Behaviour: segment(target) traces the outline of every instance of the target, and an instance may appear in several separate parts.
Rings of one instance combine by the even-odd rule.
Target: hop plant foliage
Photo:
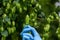
[[[19,35],[23,28],[23,26],[28,24],[35,28],[38,32],[40,35],[42,39],[43,40],[60,40],[60,21],[59,23],[60,19],[59,14],[58,14],[60,10],[60,6],[56,7],[55,3],[60,1],[58,0],[0,0],[0,36],[1,40],[22,40],[20,36],[21,35]]]

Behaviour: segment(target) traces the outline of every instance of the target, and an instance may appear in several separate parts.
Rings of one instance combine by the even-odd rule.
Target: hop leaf
[[[2,36],[7,37],[8,36],[8,32],[6,30],[2,32],[1,33]]]

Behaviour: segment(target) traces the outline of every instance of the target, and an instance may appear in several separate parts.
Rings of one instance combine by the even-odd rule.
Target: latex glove
[[[29,25],[25,25],[24,29],[23,30],[20,34],[22,36],[22,40],[42,40],[40,36],[36,30],[32,27]]]

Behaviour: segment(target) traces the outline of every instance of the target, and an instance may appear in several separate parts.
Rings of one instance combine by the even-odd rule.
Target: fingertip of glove
[[[32,26],[29,25],[25,25],[24,28],[28,28]]]
[[[22,32],[18,35],[22,36]]]

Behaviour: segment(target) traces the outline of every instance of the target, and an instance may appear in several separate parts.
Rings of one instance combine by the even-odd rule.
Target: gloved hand
[[[22,36],[22,40],[42,40],[38,33],[34,28],[29,25],[25,25],[24,29],[23,30],[20,34]]]

